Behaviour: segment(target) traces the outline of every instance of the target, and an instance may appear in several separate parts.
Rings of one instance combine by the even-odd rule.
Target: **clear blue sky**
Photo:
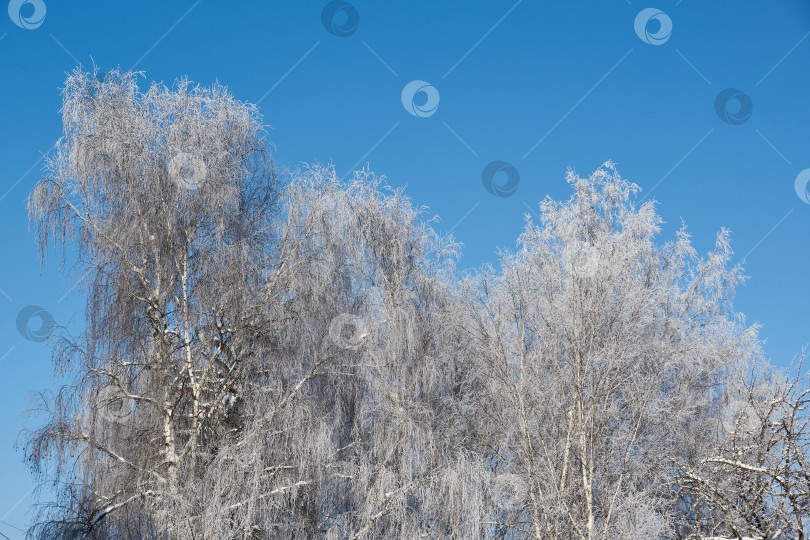
[[[5,232],[0,289],[0,534],[19,539],[30,521],[33,482],[14,445],[30,393],[54,386],[47,344],[24,338],[16,325],[17,314],[28,305],[42,306],[58,324],[80,329],[83,297],[71,288],[76,277],[60,273],[55,256],[40,268],[25,209],[26,196],[41,174],[40,158],[60,136],[60,84],[75,65],[144,70],[148,81],[171,82],[182,75],[204,85],[220,80],[240,99],[260,103],[279,164],[286,167],[316,161],[333,163],[341,175],[364,162],[443,218],[439,228],[453,233],[464,245],[463,268],[494,260],[497,246],[513,246],[524,219],[543,197],[568,198],[569,190],[563,179],[568,166],[585,175],[608,159],[655,200],[666,223],[662,239],[670,239],[683,218],[701,252],[711,247],[718,228],[729,227],[738,257],[747,256],[748,283],[737,295],[736,308],[764,326],[760,332],[773,363],[785,366],[810,338],[807,309],[810,292],[808,240],[810,209],[793,188],[796,176],[810,166],[810,4],[805,0],[663,0],[652,5],[638,0],[461,2],[352,0],[350,5],[332,5],[334,16],[322,15],[326,1],[214,1],[63,2],[11,0],[13,18],[0,15],[0,164],[0,221]],[[482,186],[482,170],[496,159],[511,165],[519,176],[516,192],[506,198],[493,195]],[[716,97],[729,88],[740,90],[732,99],[716,108]],[[415,102],[401,92],[414,80]],[[504,171],[496,177],[496,187],[507,179]]]

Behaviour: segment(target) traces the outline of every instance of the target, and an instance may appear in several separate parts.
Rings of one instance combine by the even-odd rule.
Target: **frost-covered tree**
[[[757,365],[744,379],[729,387],[723,412],[718,418],[717,439],[710,451],[682,463],[679,475],[682,496],[689,511],[684,517],[682,530],[684,538],[741,538],[784,540],[806,538],[810,531],[810,420],[807,413],[810,393],[806,374],[802,375],[803,356],[791,373],[776,372],[768,365]]]
[[[571,199],[542,202],[540,224],[528,220],[516,252],[503,251],[500,269],[488,266],[462,278],[455,268],[459,246],[435,232],[425,210],[365,169],[342,182],[331,167],[313,166],[281,174],[274,166],[257,109],[233,98],[224,87],[199,88],[186,81],[139,90],[137,73],[75,71],[64,87],[63,135],[28,203],[43,258],[56,243],[64,265],[71,258],[87,293],[86,323],[76,335],[64,334],[54,349],[55,368],[72,382],[39,400],[50,421],[27,433],[26,452],[39,475],[54,464],[58,499],[44,508],[30,538],[162,539],[289,538],[698,538],[716,534],[792,534],[806,514],[806,392],[762,367],[755,329],[734,313],[730,302],[742,270],[730,264],[729,234],[721,230],[714,251],[699,257],[683,228],[672,242],[659,242],[660,222],[652,203],[636,204],[638,188],[620,177],[610,162],[586,179],[570,173]],[[707,488],[722,487],[722,500]]]
[[[480,502],[464,451],[450,435],[456,418],[450,405],[459,366],[456,353],[460,348],[460,310],[452,290],[455,243],[439,238],[424,218],[424,209],[414,208],[401,189],[388,189],[375,176],[360,172],[348,184],[338,181],[332,169],[313,168],[295,179],[296,201],[308,201],[320,217],[316,237],[323,239],[322,251],[346,262],[342,268],[330,268],[325,276],[345,283],[345,289],[361,296],[362,302],[347,303],[330,327],[330,334],[352,353],[341,369],[347,385],[337,387],[336,410],[346,411],[350,429],[341,435],[341,473],[332,478],[329,491],[335,494],[336,507],[328,512],[328,538],[404,538],[460,536],[477,537],[481,523],[464,519],[463,514]],[[333,335],[346,326],[353,327],[346,339]],[[318,299],[318,304],[329,304],[327,299]]]
[[[700,454],[712,436],[712,424],[726,385],[756,354],[755,332],[730,311],[730,296],[741,279],[739,267],[729,267],[731,253],[727,231],[719,233],[715,250],[703,258],[696,254],[684,229],[673,242],[658,244],[659,220],[651,201],[635,207],[636,186],[620,178],[610,162],[586,179],[569,172],[568,181],[575,192],[567,202],[543,201],[539,226],[529,220],[516,253],[504,252],[501,272],[485,270],[468,283],[471,350],[476,366],[465,374],[471,392],[463,413],[495,487],[488,518],[495,534],[506,537],[607,539],[668,537],[673,532],[673,459]]]
[[[442,500],[429,492],[457,468],[445,466],[450,459],[462,462],[446,439],[437,439],[445,417],[438,401],[447,393],[452,370],[442,368],[438,337],[453,323],[447,293],[455,246],[438,238],[401,192],[384,193],[379,180],[363,172],[349,183],[340,183],[330,167],[295,172],[293,182],[281,182],[270,160],[259,116],[253,107],[236,101],[222,87],[198,88],[181,81],[172,90],[158,84],[141,93],[136,74],[112,72],[105,75],[77,71],[68,78],[64,92],[64,131],[46,176],[32,193],[29,206],[43,254],[53,241],[77,256],[76,271],[87,274],[87,327],[79,336],[66,336],[54,353],[57,367],[75,376],[75,382],[41,401],[51,422],[29,434],[28,452],[36,469],[54,460],[61,496],[32,534],[42,538],[81,536],[139,538],[309,537],[322,534],[338,537],[408,536],[421,527],[453,526],[453,518],[414,517],[440,514]]]
[[[77,380],[43,403],[53,419],[31,435],[27,446],[35,467],[53,458],[64,492],[54,516],[39,529],[40,537],[72,536],[76,530],[102,537],[222,537],[220,530],[250,530],[261,507],[241,501],[236,487],[254,490],[291,523],[306,523],[310,509],[286,495],[308,484],[331,455],[312,441],[332,431],[330,412],[321,403],[300,406],[305,387],[334,356],[323,339],[330,309],[296,297],[291,282],[300,283],[319,255],[307,241],[309,224],[290,205],[285,213],[277,209],[280,191],[256,109],[233,99],[223,87],[197,88],[181,80],[173,90],[154,84],[145,92],[138,91],[137,74],[112,72],[103,76],[77,71],[68,77],[64,91],[64,134],[49,165],[49,174],[33,191],[29,205],[43,253],[53,241],[77,254],[77,270],[85,274],[87,296],[86,329],[76,337],[66,336],[55,353],[57,368],[74,373]],[[223,449],[237,445],[255,423],[267,428],[251,451],[264,457],[259,471],[248,458],[216,475]],[[72,514],[68,528],[61,525],[64,513]]]

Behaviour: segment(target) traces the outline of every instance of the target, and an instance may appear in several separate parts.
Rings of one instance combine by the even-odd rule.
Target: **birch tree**
[[[63,114],[64,136],[49,164],[49,174],[32,193],[29,206],[43,256],[54,241],[66,252],[77,249],[76,273],[87,273],[87,328],[77,337],[66,336],[55,352],[56,367],[74,375],[77,381],[41,402],[52,421],[29,435],[28,451],[35,468],[54,461],[62,493],[57,505],[46,509],[35,537],[144,538],[392,537],[460,525],[455,516],[441,518],[443,500],[435,494],[464,464],[463,453],[436,437],[447,417],[437,405],[449,386],[451,356],[441,355],[438,334],[449,334],[451,311],[446,298],[456,246],[439,238],[400,190],[385,194],[380,181],[364,172],[348,183],[340,183],[330,167],[296,171],[283,186],[270,159],[257,110],[232,98],[223,87],[197,88],[181,80],[172,90],[158,84],[141,93],[135,73],[76,73],[65,82]]]
[[[698,256],[684,227],[671,242],[658,241],[661,223],[651,202],[637,204],[638,187],[621,178],[610,162],[586,179],[570,172],[571,199],[542,202],[538,225],[528,218],[517,251],[502,251],[500,265],[462,274],[455,268],[461,246],[436,232],[428,211],[366,169],[343,181],[330,166],[313,165],[282,173],[274,165],[258,111],[218,85],[203,89],[184,81],[138,89],[139,73],[74,71],[65,82],[62,136],[48,162],[48,172],[29,197],[29,209],[43,259],[54,247],[88,294],[84,327],[64,335],[54,348],[55,368],[72,382],[38,402],[50,421],[27,434],[26,453],[38,475],[53,464],[58,501],[44,507],[31,538],[163,539],[375,538],[701,538],[718,535],[782,538],[805,530],[807,505],[806,387],[763,366],[756,330],[731,308],[734,289],[744,280],[724,229],[717,236],[714,251]]]
[[[56,367],[74,373],[77,381],[43,402],[53,419],[31,435],[27,448],[35,466],[55,460],[57,482],[64,486],[61,502],[74,517],[66,522],[62,508],[38,530],[42,538],[94,533],[100,537],[219,537],[223,530],[251,535],[254,520],[234,492],[223,511],[220,499],[246,480],[243,469],[235,468],[223,487],[207,479],[223,448],[238,443],[246,428],[260,423],[272,435],[262,441],[273,450],[253,477],[258,500],[271,499],[279,512],[292,512],[291,524],[306,521],[308,509],[286,496],[311,482],[320,461],[302,463],[310,442],[330,426],[323,408],[297,409],[305,386],[331,358],[324,345],[324,326],[299,327],[328,317],[321,307],[295,301],[289,282],[314,257],[306,243],[307,225],[294,212],[278,212],[278,179],[255,107],[234,100],[223,87],[199,88],[180,80],[172,90],[157,84],[140,93],[136,74],[112,72],[104,75],[76,71],[65,81],[63,110],[64,135],[49,163],[49,174],[32,193],[29,206],[43,255],[52,242],[77,254],[77,272],[84,272],[87,296],[86,329],[76,337],[67,336],[55,352]],[[261,383],[260,397],[251,381]]]
[[[332,170],[316,169],[309,172],[320,184],[326,180],[329,189],[318,199],[311,195],[301,198],[319,201],[327,215],[327,249],[346,253],[346,277],[351,283],[351,290],[363,290],[364,305],[355,307],[346,317],[361,328],[365,339],[351,344],[359,355],[349,371],[355,385],[345,393],[354,404],[354,425],[347,446],[339,490],[346,493],[345,510],[334,518],[339,537],[359,538],[478,537],[482,528],[475,507],[482,505],[481,488],[467,450],[453,435],[456,418],[451,406],[461,365],[459,357],[461,335],[459,302],[453,287],[453,263],[458,249],[452,239],[441,239],[433,230],[423,208],[415,208],[400,189],[386,188],[380,179],[366,172],[358,173],[349,185],[340,185]]]
[[[469,386],[475,390],[464,412],[497,488],[489,518],[494,534],[505,537],[606,539],[667,537],[673,533],[672,458],[698,453],[711,434],[712,422],[725,385],[756,352],[755,328],[747,328],[729,308],[734,287],[741,281],[740,268],[728,265],[732,254],[727,231],[720,231],[714,252],[699,258],[682,228],[675,241],[660,245],[654,240],[661,226],[651,201],[635,207],[636,186],[622,179],[610,162],[586,179],[570,172],[567,179],[574,192],[568,202],[543,201],[539,226],[528,219],[517,252],[503,252],[501,272],[487,270],[472,278],[468,291],[473,355],[478,363],[469,373]]]

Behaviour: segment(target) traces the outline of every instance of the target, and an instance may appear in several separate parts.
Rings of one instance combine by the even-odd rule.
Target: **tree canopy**
[[[63,334],[53,347],[56,368],[71,375],[73,382],[39,400],[50,421],[26,432],[26,452],[37,475],[54,463],[58,502],[43,506],[30,538],[212,539],[217,538],[581,538],[804,538],[808,513],[806,382],[799,369],[790,376],[765,363],[756,329],[732,309],[734,289],[745,280],[740,266],[733,265],[729,231],[721,230],[711,253],[697,254],[684,227],[664,242],[654,202],[639,202],[639,187],[621,177],[610,161],[586,178],[568,171],[569,200],[543,200],[538,224],[529,215],[515,251],[503,250],[499,266],[458,271],[459,244],[435,231],[428,211],[366,169],[340,181],[331,166],[313,165],[282,173],[272,158],[260,114],[254,106],[238,101],[223,87],[200,88],[185,80],[139,90],[137,73],[76,71],[66,79],[62,112],[64,133],[28,203],[43,261],[51,246],[87,275],[85,325],[78,335]]]

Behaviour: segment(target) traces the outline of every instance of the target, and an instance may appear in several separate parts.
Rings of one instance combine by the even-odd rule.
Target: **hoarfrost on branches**
[[[500,267],[458,272],[458,243],[435,232],[427,211],[366,169],[342,182],[331,167],[315,165],[283,173],[274,165],[257,108],[234,99],[224,87],[200,88],[182,79],[171,88],[156,84],[141,92],[137,73],[76,71],[65,81],[63,115],[64,133],[28,203],[42,257],[56,244],[63,263],[75,254],[75,270],[88,273],[86,328],[76,336],[64,334],[53,350],[56,367],[73,381],[40,402],[50,421],[26,434],[26,452],[38,475],[54,464],[59,500],[42,508],[31,538],[582,538],[802,538],[808,511],[806,387],[799,376],[785,377],[763,363],[755,329],[732,310],[733,289],[744,280],[723,229],[713,251],[698,256],[684,227],[668,242],[659,241],[661,222],[652,202],[637,204],[639,187],[621,178],[612,162],[585,178],[569,171],[570,200],[541,202],[541,222],[527,221],[516,251],[502,251]]]

